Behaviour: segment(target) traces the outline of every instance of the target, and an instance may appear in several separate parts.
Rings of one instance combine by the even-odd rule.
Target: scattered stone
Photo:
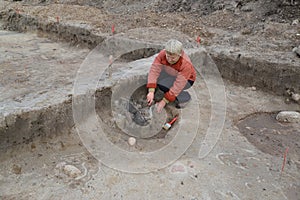
[[[276,116],[276,120],[280,122],[296,123],[300,122],[300,113],[295,111],[282,111]]]
[[[252,184],[246,182],[245,185],[247,188],[251,189],[253,187]]]
[[[296,47],[294,47],[292,51],[299,57],[300,57],[300,46]]]
[[[235,7],[240,9],[243,5],[241,1],[238,1],[236,5],[235,6]]]
[[[31,151],[32,151],[36,150],[36,146],[33,142],[31,145]]]
[[[55,168],[61,170],[63,169],[66,164],[67,166],[67,163],[65,162],[61,162],[57,164]]]
[[[300,102],[300,94],[294,93],[292,95],[292,99],[297,102]]]
[[[240,9],[244,12],[249,12],[253,11],[253,7],[249,6],[250,5],[246,5],[244,6]]]
[[[72,165],[65,165],[63,169],[64,173],[70,177],[73,178],[79,177],[77,176],[81,175],[81,171],[76,167]]]
[[[45,60],[49,60],[48,59],[45,55],[41,55],[41,58]]]
[[[289,98],[286,98],[285,101],[286,104],[290,104],[291,103]]]
[[[172,165],[170,169],[170,172],[174,174],[175,173],[186,173],[187,171],[185,166],[181,163],[176,163]]]
[[[253,31],[254,30],[248,27],[241,30],[241,32],[242,35],[248,35],[252,33]]]
[[[294,101],[300,104],[300,94],[296,93],[295,93],[293,89],[287,89],[286,91],[287,95],[289,95],[293,101]]]
[[[254,86],[252,86],[251,89],[252,91],[256,91],[256,87]]]
[[[295,19],[294,21],[293,19],[292,25],[295,26],[299,24],[299,19]]]
[[[14,164],[12,168],[12,172],[15,174],[21,174],[22,168],[22,167],[16,164]]]

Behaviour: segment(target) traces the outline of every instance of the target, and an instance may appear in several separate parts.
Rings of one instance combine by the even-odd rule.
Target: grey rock
[[[72,165],[65,165],[63,169],[64,173],[70,177],[73,178],[79,177],[77,176],[81,175],[81,171],[76,167]]]
[[[296,47],[294,47],[292,51],[295,53],[296,53],[296,55],[300,57],[300,46]]]
[[[280,122],[297,123],[299,123],[300,121],[300,113],[295,111],[282,111],[276,116],[276,120]]]
[[[249,5],[246,5],[242,7],[241,10],[245,12],[249,12],[253,11],[253,7]]]
[[[146,119],[145,119],[141,113],[141,111],[140,113],[139,111],[135,113],[133,117],[133,121],[137,124],[143,126],[147,125],[148,124]]]
[[[143,126],[147,125],[148,124],[146,119],[144,118],[143,114],[142,114],[140,109],[136,108],[138,107],[133,104],[134,103],[129,102],[128,105],[129,103],[128,107],[129,105],[129,111],[132,115],[133,114],[132,120],[137,124]]]
[[[138,110],[133,104],[134,103],[128,102],[128,111],[133,114],[134,114],[139,111]]]
[[[293,19],[292,25],[295,26],[299,24],[299,19],[295,19],[294,21]]]
[[[293,94],[292,95],[292,99],[297,102],[300,102],[300,94],[295,93]]]

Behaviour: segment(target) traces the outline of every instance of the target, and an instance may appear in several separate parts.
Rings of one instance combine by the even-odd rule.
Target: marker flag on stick
[[[199,37],[198,35],[196,40],[199,45],[201,41],[200,35]]]
[[[112,34],[114,34],[115,30],[115,26],[113,24],[111,30]]]

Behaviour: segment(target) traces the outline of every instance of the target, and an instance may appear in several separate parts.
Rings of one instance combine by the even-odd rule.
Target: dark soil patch
[[[248,140],[250,142],[263,152],[276,156],[282,156],[287,148],[289,148],[288,155],[289,153],[289,158],[296,162],[299,169],[300,165],[300,124],[294,123],[282,123],[278,122],[275,118],[278,113],[257,113],[250,115],[239,121],[237,125],[240,131]]]

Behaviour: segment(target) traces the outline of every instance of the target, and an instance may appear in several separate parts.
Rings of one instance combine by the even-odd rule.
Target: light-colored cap
[[[169,40],[165,45],[165,49],[167,52],[174,53],[180,55],[181,55],[181,54],[183,47],[182,43],[180,41],[173,39]]]

